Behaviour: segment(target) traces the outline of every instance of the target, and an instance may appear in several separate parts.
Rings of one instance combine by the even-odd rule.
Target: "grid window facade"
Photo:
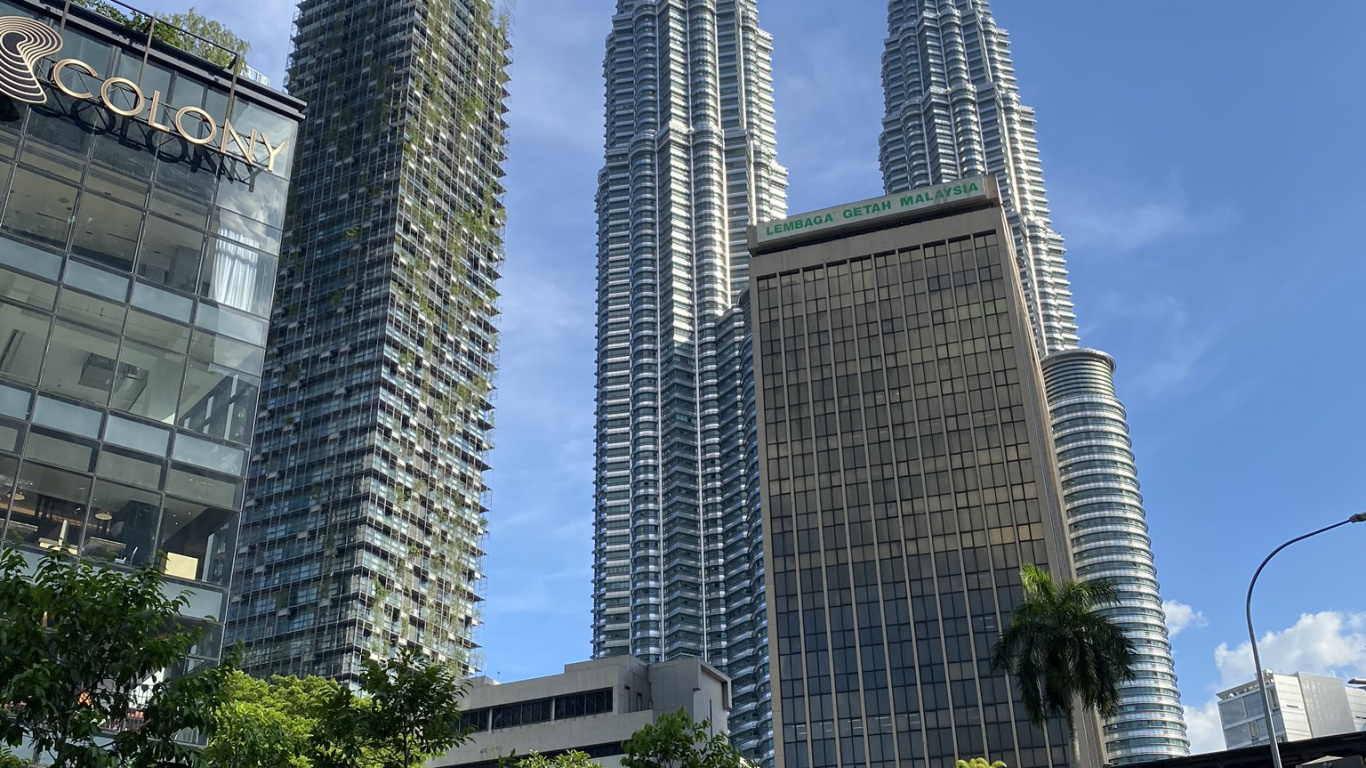
[[[1014,291],[1009,254],[995,230],[783,273],[763,275],[766,255],[756,260],[756,345],[762,386],[763,498],[769,552],[774,648],[775,708],[781,712],[782,759],[790,768],[833,768],[840,766],[950,765],[957,759],[984,755],[1024,768],[1067,764],[1062,723],[1051,722],[1046,733],[1030,725],[1007,680],[989,669],[990,649],[1021,595],[1018,568],[1026,562],[1070,570],[1068,561],[1053,564],[1046,538],[1061,518],[1055,496],[1039,485],[1057,481],[1045,475],[1042,404],[1036,398],[1038,371]]]

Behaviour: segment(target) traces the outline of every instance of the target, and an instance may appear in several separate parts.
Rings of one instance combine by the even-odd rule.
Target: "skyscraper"
[[[1063,578],[1073,575],[1040,370],[1006,223],[993,179],[981,176],[759,225],[751,238],[756,396],[768,587],[777,764],[795,768],[893,768],[900,765],[941,766],[979,756],[1020,768],[1100,766],[1100,729],[1095,715],[1075,717],[1078,752],[1070,755],[1068,729],[1060,717],[1035,728],[1007,678],[989,663],[993,646],[1022,595],[1020,566],[1032,562]]]
[[[744,356],[735,357],[745,326],[735,305],[749,278],[744,229],[750,222],[782,215],[787,174],[775,159],[769,36],[758,27],[755,1],[618,0],[606,51],[606,152],[596,200],[599,225],[593,655],[631,654],[653,662],[687,654],[701,657],[730,674],[731,639],[738,638],[746,672],[737,676],[737,700],[747,689],[754,698],[730,719],[736,742],[753,756],[764,757],[766,739],[762,681],[767,672],[753,626],[762,616],[752,597],[728,593],[726,584],[754,584],[757,528],[748,517],[757,508],[725,490],[742,485],[747,460],[743,443],[731,441],[744,397]]]
[[[1137,679],[1125,685],[1119,714],[1106,725],[1107,761],[1117,765],[1188,754],[1189,747],[1124,410],[1113,389],[1113,360],[1103,353],[1081,349],[1063,257],[1063,239],[1052,229],[1035,135],[1033,110],[1020,103],[1006,32],[996,26],[986,0],[891,0],[883,70],[886,111],[880,143],[880,163],[887,192],[896,192],[973,175],[995,175],[1013,233],[1031,325],[1047,379],[1049,405],[1078,577],[1114,579],[1123,596],[1121,604],[1106,610],[1138,646]]]
[[[297,179],[289,215],[246,510],[230,613],[230,640],[246,643],[245,669],[253,673],[308,673],[351,678],[366,655],[397,643],[417,646],[472,670],[487,492],[482,477],[492,424],[491,381],[496,361],[496,284],[501,263],[503,122],[508,40],[491,0],[418,0],[410,2],[303,0],[298,9],[288,88],[312,105],[300,134]]]

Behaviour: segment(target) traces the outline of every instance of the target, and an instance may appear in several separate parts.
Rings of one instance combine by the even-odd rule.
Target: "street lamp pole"
[[[1366,522],[1366,513],[1358,513],[1342,521],[1292,539],[1280,545],[1265,558],[1256,570],[1249,585],[1246,601],[1246,617],[1257,680],[1264,708],[1265,722],[1271,750],[1273,768],[1283,768],[1272,715],[1271,699],[1261,664],[1255,631],[1252,619],[1252,597],[1256,582],[1262,571],[1275,555],[1295,543],[1352,523]]]

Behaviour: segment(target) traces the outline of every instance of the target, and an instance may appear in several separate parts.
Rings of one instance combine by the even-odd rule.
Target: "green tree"
[[[571,750],[557,754],[551,758],[534,751],[521,758],[510,758],[506,760],[500,761],[500,768],[599,768],[598,764],[593,762],[587,754],[576,750]]]
[[[1043,729],[1049,716],[1063,716],[1076,751],[1072,703],[1077,700],[1105,717],[1114,713],[1120,700],[1120,683],[1134,679],[1135,648],[1119,627],[1098,611],[1102,607],[1118,603],[1117,589],[1106,580],[1055,582],[1046,571],[1030,563],[1020,569],[1024,598],[1012,613],[1010,622],[993,649],[991,664],[996,671],[1010,674],[1016,680],[1027,715],[1035,725]]]
[[[1008,768],[1006,764],[1001,761],[989,762],[984,758],[973,758],[971,761],[961,760],[956,761],[954,768]]]
[[[140,13],[129,13],[119,6],[100,0],[72,0],[74,4],[82,6],[129,28],[145,33],[151,28],[153,37],[162,42],[206,59],[222,67],[242,67],[244,55],[250,50],[250,44],[237,36],[224,25],[201,15],[192,7],[186,12],[159,18],[154,28],[152,26],[154,18]]]
[[[323,678],[274,677],[264,682],[233,671],[225,684],[226,692],[214,716],[206,753],[216,768],[411,768],[440,755],[468,737],[457,705],[464,688],[459,675],[451,666],[435,663],[415,651],[406,648],[385,659],[365,662],[358,691]]]
[[[206,729],[221,691],[219,675],[209,671],[191,671],[185,658],[200,636],[202,630],[186,625],[179,614],[187,599],[166,597],[161,573],[151,566],[130,572],[52,552],[31,569],[18,550],[0,545],[0,703],[0,743],[12,749],[26,740],[56,768],[95,768],[198,765],[202,759],[197,749],[178,743],[173,736],[183,729]],[[125,725],[141,723],[139,728],[122,730]]]
[[[745,763],[740,753],[732,746],[724,733],[711,733],[711,721],[694,722],[684,710],[660,717],[657,721],[638,730],[624,743],[622,763],[625,768],[741,768]]]

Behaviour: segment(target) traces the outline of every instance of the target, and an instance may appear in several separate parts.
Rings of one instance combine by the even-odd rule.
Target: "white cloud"
[[[1228,228],[1236,222],[1235,211],[1226,207],[1197,208],[1187,197],[1179,179],[1173,178],[1162,188],[1138,189],[1116,188],[1110,180],[1092,181],[1087,187],[1064,187],[1058,198],[1058,219],[1066,235],[1069,247],[1097,255],[1127,253],[1174,238],[1214,234]]]
[[[1360,676],[1366,671],[1366,613],[1326,611],[1315,614],[1303,614],[1293,626],[1282,631],[1268,632],[1257,641],[1263,667],[1283,673],[1303,672],[1347,677]],[[1203,705],[1184,708],[1193,754],[1225,749],[1216,697],[1210,697]],[[1252,681],[1254,677],[1250,643],[1244,642],[1231,649],[1223,642],[1214,650],[1214,661],[1220,674],[1219,689],[1223,690]],[[1169,623],[1173,613],[1168,606]]]
[[[1351,676],[1366,671],[1366,613],[1350,613],[1328,611],[1315,614],[1303,614],[1294,626],[1281,632],[1268,632],[1257,641],[1263,667],[1284,673],[1302,672]],[[1227,643],[1221,643],[1215,651],[1215,660],[1224,688],[1238,685],[1255,679],[1250,643],[1244,642],[1231,649]]]
[[[1168,600],[1163,603],[1163,608],[1170,637],[1174,637],[1186,629],[1191,627],[1200,628],[1206,627],[1209,623],[1203,612],[1197,611],[1191,606],[1175,600]]]
[[[1222,727],[1217,708],[1217,699],[1212,698],[1201,707],[1183,707],[1192,754],[1197,754],[1224,750],[1226,746],[1222,732]]]

